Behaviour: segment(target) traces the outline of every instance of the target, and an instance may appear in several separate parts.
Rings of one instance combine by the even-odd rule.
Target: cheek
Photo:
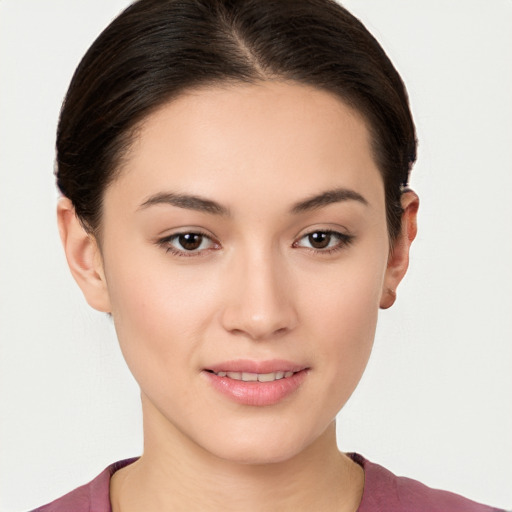
[[[320,329],[339,334],[343,339],[359,341],[368,338],[375,328],[385,270],[385,258],[369,257],[365,258],[356,258],[341,265],[330,273],[326,273],[316,284],[313,290],[310,290],[304,307],[310,309],[315,317],[321,319]]]
[[[325,379],[332,390],[332,396],[328,398],[334,407],[339,409],[350,396],[360,379],[370,356],[376,328],[381,291],[385,268],[385,258],[370,258],[353,265],[348,265],[334,275],[329,277],[322,287],[315,287],[315,296],[310,295],[304,307],[309,307],[309,314],[315,329],[314,333]]]
[[[186,363],[190,362],[204,325],[208,322],[214,309],[211,305],[211,291],[198,287],[198,282],[185,272],[171,271],[170,266],[165,263],[155,262],[150,266],[138,261],[134,258],[126,265],[121,261],[117,266],[112,264],[112,270],[108,275],[108,284],[113,318],[121,349],[128,365],[138,380],[142,377],[141,372],[150,375],[158,370],[165,374],[176,371]],[[142,256],[141,261],[149,261]]]
[[[332,378],[337,381],[341,379],[349,383],[358,381],[365,367],[371,352],[377,322],[378,304],[377,293],[365,295],[361,286],[357,288],[356,293],[349,293],[348,289],[343,290],[348,293],[326,303],[323,309],[318,311],[318,315],[323,315],[323,321],[318,327],[319,334],[325,341],[325,348],[324,355],[328,360],[333,373]],[[321,308],[323,303],[319,302],[316,308]]]

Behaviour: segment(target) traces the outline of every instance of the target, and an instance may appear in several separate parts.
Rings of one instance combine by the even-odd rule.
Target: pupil
[[[199,234],[193,233],[188,233],[180,235],[178,240],[180,244],[184,249],[189,250],[194,250],[199,248],[203,240],[203,236]]]
[[[330,244],[331,237],[330,233],[322,232],[315,232],[308,236],[311,246],[317,249],[321,249],[326,247]]]

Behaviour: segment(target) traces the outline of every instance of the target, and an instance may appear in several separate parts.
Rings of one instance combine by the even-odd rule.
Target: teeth
[[[280,371],[264,374],[251,373],[247,372],[225,372],[221,371],[216,373],[217,376],[222,377],[227,377],[235,380],[239,380],[247,382],[270,382],[293,376],[294,372],[290,371],[286,372]]]
[[[273,381],[277,379],[277,377],[276,373],[271,373],[267,374],[260,374],[257,376],[257,380],[260,382],[269,382]]]

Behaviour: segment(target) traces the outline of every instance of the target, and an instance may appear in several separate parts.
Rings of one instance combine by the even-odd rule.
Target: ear
[[[417,215],[419,204],[419,197],[411,190],[405,190],[401,197],[401,202],[403,210],[401,226],[401,231],[390,250],[380,303],[381,309],[386,309],[392,306],[396,299],[396,290],[407,270],[409,263],[409,253],[411,244],[415,238],[417,233]]]
[[[110,312],[110,302],[100,249],[94,236],[87,232],[76,215],[74,207],[68,198],[63,197],[59,200],[57,208],[57,216],[60,235],[69,267],[74,278],[81,289],[89,305],[102,312]]]

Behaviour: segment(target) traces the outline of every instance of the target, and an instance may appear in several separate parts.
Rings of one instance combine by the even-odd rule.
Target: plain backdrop
[[[421,198],[418,238],[413,247],[410,272],[398,290],[397,305],[381,314],[374,352],[362,382],[338,418],[340,449],[358,452],[400,474],[497,506],[512,508],[512,10],[511,0],[347,0],[344,4],[363,20],[388,52],[408,86],[420,142],[419,158],[411,181]],[[54,135],[60,105],[75,66],[95,37],[128,2],[124,0],[0,0],[0,511],[17,512],[43,504],[91,479],[112,461],[141,454],[141,424],[138,391],[121,358],[110,319],[88,308],[67,270],[55,223],[56,192],[53,179]]]

